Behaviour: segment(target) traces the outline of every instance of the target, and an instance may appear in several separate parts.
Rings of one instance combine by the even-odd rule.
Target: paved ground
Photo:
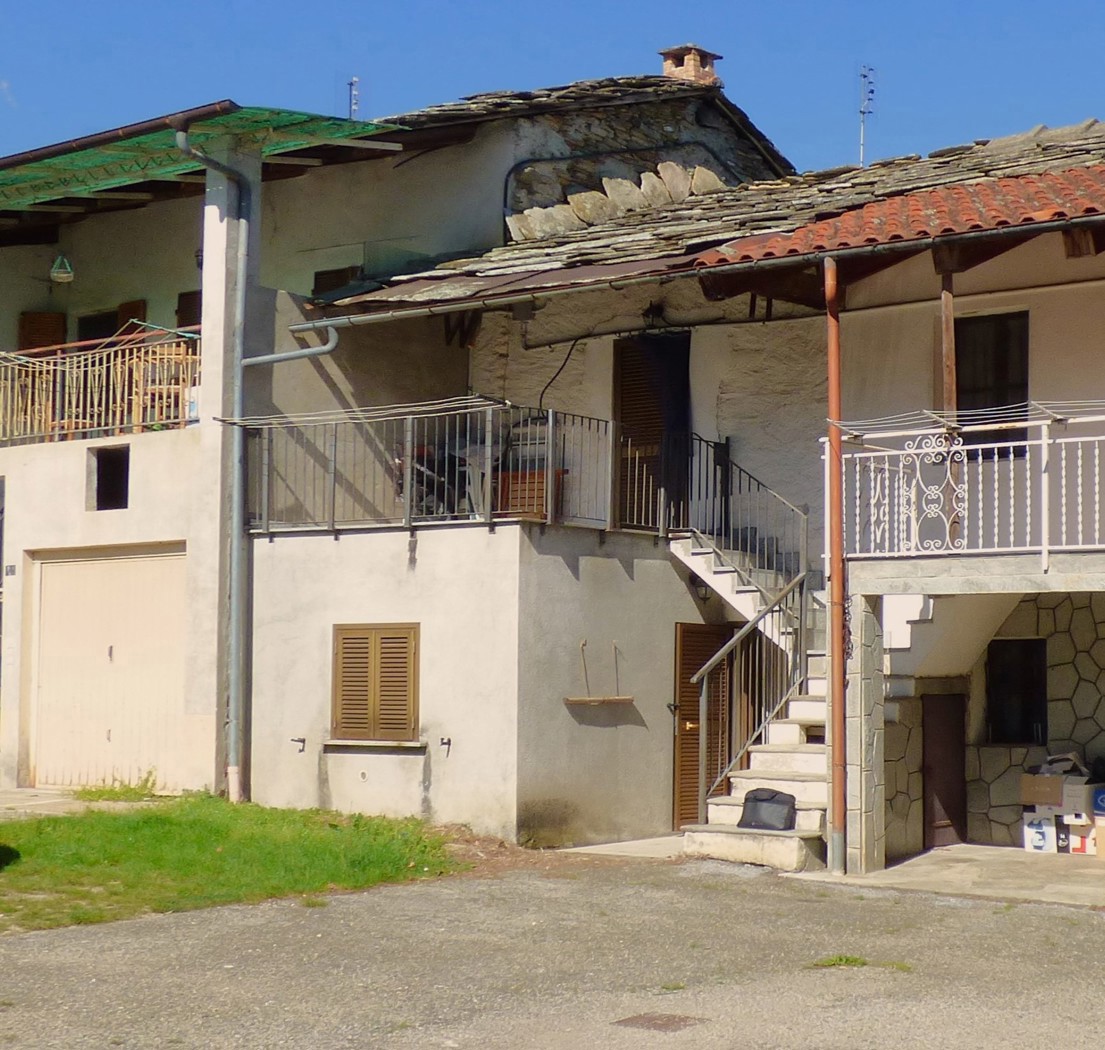
[[[325,908],[289,901],[0,938],[0,1047],[309,1047],[440,1047],[563,1050],[585,1048],[879,1048],[1100,1047],[1103,1041],[1101,998],[1105,982],[1105,915],[1092,909],[972,900],[792,879],[726,864],[574,855],[537,870],[506,870],[495,877],[455,877],[330,898]],[[868,960],[866,968],[813,968],[812,962],[842,953]]]

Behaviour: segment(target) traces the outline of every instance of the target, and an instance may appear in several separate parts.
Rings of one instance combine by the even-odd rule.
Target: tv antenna
[[[353,76],[348,83],[348,115],[351,120],[356,119],[359,108],[359,77]]]
[[[867,117],[874,112],[873,107],[873,102],[875,95],[875,68],[863,65],[860,72],[861,92],[859,146],[859,165],[863,168],[865,159],[865,141]]]

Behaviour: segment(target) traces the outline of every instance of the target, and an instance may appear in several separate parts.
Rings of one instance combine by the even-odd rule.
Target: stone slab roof
[[[343,300],[339,305],[371,305],[404,300],[403,284],[413,281],[422,302],[429,298],[429,282],[442,283],[441,299],[457,298],[443,286],[460,279],[468,294],[487,279],[559,272],[561,283],[573,283],[573,268],[636,264],[655,262],[658,272],[679,264],[687,256],[752,236],[789,233],[877,202],[943,187],[1105,164],[1105,124],[1093,120],[1057,129],[1038,127],[1022,134],[938,150],[926,157],[913,155],[876,162],[864,168],[844,167],[726,188],[706,187],[699,194],[686,187],[682,199],[656,205],[643,204],[581,230],[503,245],[474,258],[444,262],[432,270],[397,278],[382,290]]]

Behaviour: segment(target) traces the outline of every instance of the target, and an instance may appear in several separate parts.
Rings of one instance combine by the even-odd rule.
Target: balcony
[[[183,427],[198,418],[197,407],[200,372],[200,341],[194,333],[155,339],[148,334],[116,337],[107,344],[69,344],[12,354],[0,354],[0,445],[5,446],[107,436]]]
[[[1105,523],[1102,512],[1105,484],[1105,416],[1095,404],[1031,404],[974,416],[971,422],[943,421],[931,415],[932,424],[926,427],[874,430],[847,435],[843,457],[845,554],[849,559],[885,559],[959,555],[1038,554],[1045,571],[1051,553],[1105,550]]]
[[[556,411],[521,407],[479,398],[457,398],[449,401],[285,419],[242,421],[247,431],[249,528],[254,532],[298,531],[521,520],[605,528],[610,521],[611,425],[608,421]]]

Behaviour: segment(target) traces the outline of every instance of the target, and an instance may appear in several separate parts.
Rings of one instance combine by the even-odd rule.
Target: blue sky
[[[868,132],[868,158],[892,156],[1105,115],[1099,58],[1105,44],[1105,2],[1096,1],[1041,3],[1037,0],[819,0],[558,0],[554,3],[513,0],[315,0],[305,3],[286,0],[55,0],[47,4],[0,0],[0,156],[228,97],[238,102],[345,115],[347,79],[361,78],[361,117],[380,116],[482,91],[532,88],[603,76],[660,71],[657,48],[692,40],[726,56],[719,66],[728,93],[801,169],[855,162],[858,145],[859,69],[864,63],[876,68],[877,94]]]

